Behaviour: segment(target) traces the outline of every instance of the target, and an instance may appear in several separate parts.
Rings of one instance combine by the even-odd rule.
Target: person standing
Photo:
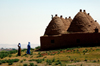
[[[30,42],[28,42],[27,49],[27,54],[30,54],[30,48],[31,50]]]
[[[21,45],[22,44],[18,43],[18,56],[21,56]]]

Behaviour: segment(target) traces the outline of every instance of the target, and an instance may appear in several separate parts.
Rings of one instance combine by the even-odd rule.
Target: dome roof
[[[89,14],[88,12],[88,15],[84,9],[84,11],[83,13],[80,9],[80,13],[79,11],[76,16],[74,18],[68,30],[70,32],[94,32],[94,30],[95,28],[100,29],[100,27],[98,23],[94,21],[94,20]]]
[[[67,31],[71,23],[69,20],[69,18],[68,20],[66,16],[65,21],[66,19],[66,29]]]
[[[67,31],[67,25],[68,25],[66,20],[62,17],[62,16],[61,14],[60,18],[64,24],[65,31],[66,29]]]
[[[68,20],[71,22],[72,22],[72,18],[69,16]]]
[[[68,30],[70,32],[86,32],[90,31],[90,24],[91,26],[90,22],[84,13],[80,11],[81,12],[76,13],[78,14],[76,15],[71,23],[71,24]]]
[[[61,34],[65,31],[65,27],[63,22],[60,17],[58,17],[57,15],[54,17],[53,18],[47,27],[45,33],[45,35],[56,35]]]
[[[88,12],[88,15],[84,9],[84,13],[89,20],[91,24],[91,30],[93,33],[95,28],[99,29],[100,32],[100,27],[97,21],[93,21],[95,20],[93,19]]]

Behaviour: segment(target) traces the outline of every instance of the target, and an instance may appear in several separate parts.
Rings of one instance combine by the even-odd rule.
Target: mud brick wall
[[[41,46],[41,50],[51,49],[64,48],[70,47],[81,46],[100,46],[100,33],[77,33],[75,34],[63,34],[60,36],[44,36],[40,37]]]

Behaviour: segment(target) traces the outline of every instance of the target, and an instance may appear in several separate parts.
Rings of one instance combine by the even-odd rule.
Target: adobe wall
[[[100,33],[77,33],[75,34],[63,34],[60,36],[44,36],[40,37],[41,46],[41,50],[50,49],[55,49],[59,48],[68,47],[81,46],[93,46],[98,45],[99,47],[100,43]]]

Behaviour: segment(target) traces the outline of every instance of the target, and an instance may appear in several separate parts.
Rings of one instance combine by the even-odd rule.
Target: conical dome
[[[67,16],[65,19],[67,24],[66,25],[66,29],[67,31],[71,23],[69,20],[68,18],[67,20]]]
[[[62,20],[61,21],[60,17],[57,17],[57,14],[51,21],[47,27],[45,33],[45,35],[55,35],[62,34],[65,30],[64,24]]]
[[[64,24],[64,26],[65,30],[69,29],[67,27],[67,22],[66,21],[62,16],[61,14],[60,18]]]
[[[99,23],[95,20],[95,22],[96,26],[100,33],[100,27]]]
[[[84,13],[90,22],[91,23],[91,27],[90,27],[92,32],[94,32],[95,27],[96,28],[99,29],[100,32],[100,27],[98,23],[96,22],[98,21],[94,21],[94,19],[90,16],[89,12],[88,15],[84,9]]]
[[[71,22],[72,22],[72,18],[69,16],[68,20]]]
[[[80,11],[80,13],[79,11],[77,15],[76,15],[71,23],[71,24],[68,30],[70,32],[87,32],[91,31],[90,26],[91,25],[88,19],[84,13]]]

